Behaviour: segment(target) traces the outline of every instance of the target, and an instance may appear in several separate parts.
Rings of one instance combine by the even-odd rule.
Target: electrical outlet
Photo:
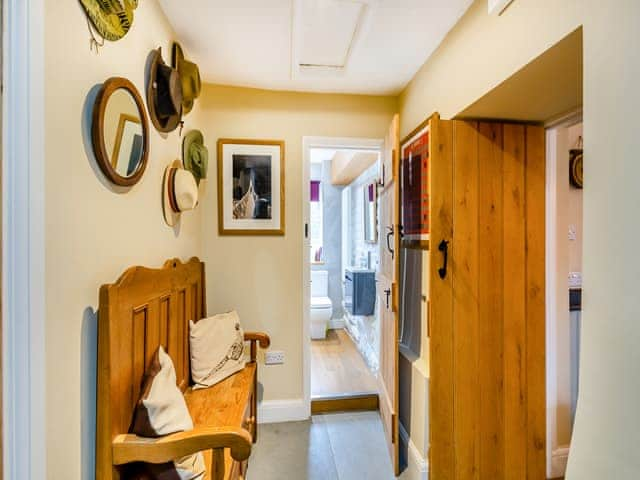
[[[285,355],[284,351],[269,351],[265,353],[265,364],[270,365],[283,364],[285,360]]]

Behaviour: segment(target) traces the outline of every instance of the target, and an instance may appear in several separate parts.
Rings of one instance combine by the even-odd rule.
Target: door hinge
[[[304,232],[305,238],[309,238],[309,224],[307,223],[305,223],[305,228]]]

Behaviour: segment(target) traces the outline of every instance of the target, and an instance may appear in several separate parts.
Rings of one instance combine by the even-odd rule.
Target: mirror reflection
[[[364,232],[365,242],[370,243],[377,243],[377,222],[376,199],[376,183],[371,183],[363,187],[364,195]]]
[[[141,164],[144,146],[143,131],[141,116],[134,98],[129,91],[120,87],[109,96],[104,115],[104,137],[106,152],[110,155],[109,162],[115,171],[122,177],[130,177],[134,175]]]

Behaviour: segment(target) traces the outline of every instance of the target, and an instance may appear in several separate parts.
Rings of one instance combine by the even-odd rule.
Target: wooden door
[[[545,162],[544,131],[541,127],[516,124],[454,121],[437,121],[432,158],[432,233],[431,300],[430,467],[432,480],[482,480],[521,479],[544,480],[545,476],[545,242]],[[449,241],[447,275],[442,279],[438,270],[443,266],[444,256],[436,247],[441,240]]]
[[[398,180],[399,168],[398,154],[399,150],[399,116],[395,115],[385,140],[382,166],[383,182],[379,196],[380,220],[380,265],[376,280],[376,284],[381,333],[380,334],[380,366],[378,375],[380,412],[392,461],[396,475],[399,475],[399,427],[398,423],[399,391],[398,367],[399,361],[398,292],[400,236],[397,234],[399,222],[399,184]]]

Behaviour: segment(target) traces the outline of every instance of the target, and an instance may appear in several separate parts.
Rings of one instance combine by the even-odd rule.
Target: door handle
[[[394,250],[391,246],[390,241],[390,237],[394,235],[394,227],[392,226],[387,226],[387,228],[388,232],[386,236],[386,240],[387,248],[391,255],[392,259],[394,258]]]
[[[384,291],[386,298],[386,308],[389,309],[389,300],[391,293],[391,289],[385,289]]]
[[[443,267],[438,269],[438,272],[441,279],[445,278],[447,273],[448,255],[448,247],[449,241],[442,240],[438,246],[438,250],[443,253]]]

